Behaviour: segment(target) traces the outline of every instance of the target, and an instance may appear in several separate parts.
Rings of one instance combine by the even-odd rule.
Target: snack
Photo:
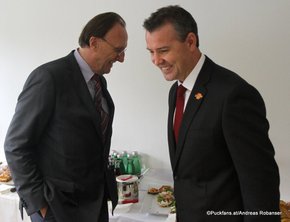
[[[2,168],[0,172],[0,182],[8,182],[12,179],[10,171],[8,167],[9,166],[6,166],[2,167]]]
[[[159,193],[157,197],[157,202],[160,207],[168,207],[172,206],[173,202],[174,204],[174,199],[173,192],[171,191],[164,191],[160,193]]]
[[[280,207],[281,215],[281,219],[283,222],[289,220],[289,222],[290,222],[290,202],[288,202],[288,203],[282,200],[280,200]]]
[[[162,186],[158,188],[154,187],[149,188],[147,192],[149,194],[153,194],[153,195],[157,194],[156,200],[158,205],[163,208],[168,207],[173,207],[171,210],[172,213],[175,212],[175,200],[173,192],[173,188],[171,186],[167,185],[162,185]]]
[[[153,188],[149,188],[147,192],[149,194],[154,194],[152,195],[157,194],[159,193],[159,189],[157,188],[151,187]]]
[[[176,209],[175,200],[170,209],[170,214],[175,214],[176,213]]]
[[[173,192],[173,188],[169,185],[162,185],[160,188],[152,187],[148,189],[147,193],[150,194],[157,194],[165,191],[169,191]]]
[[[164,185],[159,188],[159,193],[166,191],[169,191],[173,192],[173,188],[171,186],[167,185]]]

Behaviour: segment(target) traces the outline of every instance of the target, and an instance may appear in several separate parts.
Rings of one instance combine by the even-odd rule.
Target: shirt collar
[[[205,55],[203,54],[201,54],[201,56],[198,62],[194,68],[191,72],[183,82],[184,83],[182,83],[179,81],[178,80],[178,85],[182,84],[185,88],[190,91],[192,90],[196,81],[198,74],[199,74],[202,67],[204,63],[205,59]]]
[[[74,55],[78,64],[83,75],[86,82],[87,83],[89,82],[94,74],[94,73],[84,59],[83,59],[79,53],[78,49],[77,48],[74,52]]]

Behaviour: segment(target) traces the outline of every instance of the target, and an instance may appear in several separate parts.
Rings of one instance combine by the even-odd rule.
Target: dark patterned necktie
[[[95,84],[93,85],[95,86],[94,91],[95,89],[94,101],[96,109],[100,114],[101,118],[101,129],[103,142],[105,142],[106,134],[107,129],[109,121],[109,114],[104,110],[102,101],[104,100],[102,92],[101,81],[100,83],[100,78],[96,73],[92,78]]]
[[[177,91],[176,103],[176,107],[174,123],[174,132],[176,144],[177,144],[179,132],[180,127],[183,115],[184,105],[184,96],[186,89],[183,85],[179,85]]]

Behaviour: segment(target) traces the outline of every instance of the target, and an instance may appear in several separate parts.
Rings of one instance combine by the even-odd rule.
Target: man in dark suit
[[[32,221],[83,222],[108,222],[108,216],[107,199],[112,200],[113,210],[117,203],[117,193],[115,177],[108,167],[108,157],[111,140],[114,105],[107,88],[106,81],[102,74],[109,73],[114,62],[123,62],[128,39],[124,20],[117,13],[109,12],[100,14],[91,19],[84,28],[79,39],[80,48],[73,51],[67,56],[40,66],[30,74],[18,99],[15,113],[7,133],[5,144],[5,152],[7,161],[12,173],[13,180],[20,198],[21,209],[25,208]]]
[[[236,74],[216,64],[200,52],[197,25],[190,13],[178,6],[169,6],[160,9],[153,13],[145,22],[147,48],[151,55],[152,62],[159,67],[166,80],[177,80],[170,89],[169,96],[168,139],[171,164],[173,172],[177,214],[177,222],[203,222],[207,221],[226,222],[278,222],[280,218],[279,213],[279,174],[277,165],[274,159],[274,150],[268,136],[269,125],[267,120],[264,102],[256,89]]]

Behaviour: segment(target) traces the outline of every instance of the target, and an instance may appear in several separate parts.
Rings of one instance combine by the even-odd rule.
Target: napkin
[[[10,189],[13,188],[9,185],[4,184],[0,184],[0,194],[4,194],[10,192]]]
[[[176,222],[176,214],[169,214],[165,222]]]

